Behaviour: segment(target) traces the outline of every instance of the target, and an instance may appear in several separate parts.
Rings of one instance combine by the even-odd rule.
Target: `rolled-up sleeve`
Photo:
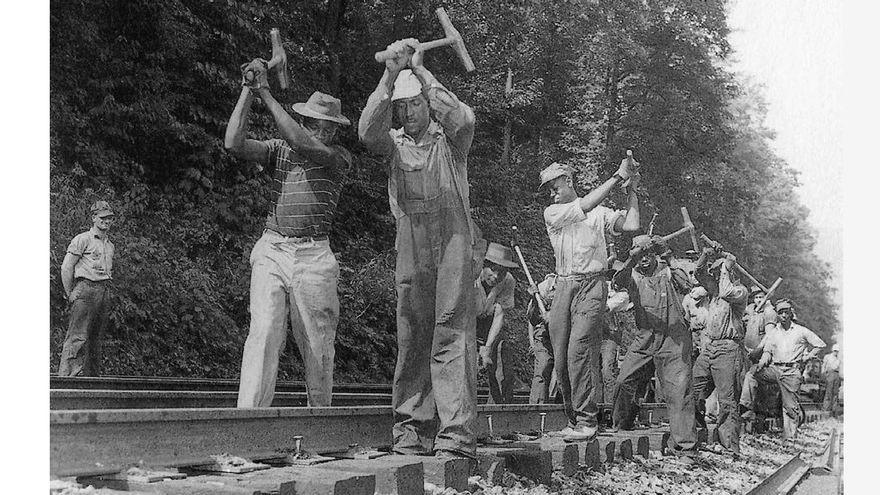
[[[612,236],[620,236],[622,232],[616,230],[615,225],[618,219],[624,219],[626,212],[622,210],[615,210],[602,206],[598,206],[592,211],[599,211],[603,216],[603,220],[605,231]]]
[[[394,146],[393,141],[389,133],[391,126],[391,102],[386,90],[380,89],[373,92],[369,97],[358,122],[358,132],[360,141],[372,152],[384,155],[390,154]]]
[[[474,112],[470,107],[459,100],[454,94],[437,82],[423,90],[423,94],[428,100],[430,107],[452,145],[458,149],[462,154],[467,155],[473,139],[475,119]]]
[[[719,278],[719,297],[732,304],[745,304],[748,297],[748,290],[741,284],[732,282],[726,269],[722,268],[720,277]]]
[[[586,215],[581,208],[579,199],[576,199],[570,203],[556,204],[548,206],[544,211],[544,218],[547,229],[552,232],[558,231],[567,226],[576,222],[582,221],[586,219]]]

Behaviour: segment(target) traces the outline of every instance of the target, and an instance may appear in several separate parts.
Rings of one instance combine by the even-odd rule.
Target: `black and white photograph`
[[[27,15],[40,20],[6,39],[10,116],[36,111],[37,125],[13,124],[10,167],[33,175],[7,178],[7,245],[29,257],[7,253],[10,330],[27,336],[9,348],[7,413],[29,420],[7,419],[10,443],[15,493],[44,493],[48,467],[50,495],[332,495],[831,494],[870,493],[872,410],[873,311],[872,241],[849,236],[873,231],[874,124],[850,119],[846,37],[872,30],[846,23],[843,2],[832,0],[51,0]],[[844,397],[850,400],[851,461],[844,484]],[[13,69],[25,52],[42,69],[31,75]],[[867,71],[858,78],[868,97],[877,91]],[[864,65],[876,65],[869,42],[861,40]],[[40,50],[29,49],[28,38],[42,38]]]

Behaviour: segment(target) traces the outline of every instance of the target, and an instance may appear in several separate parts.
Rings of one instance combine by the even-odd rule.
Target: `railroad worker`
[[[569,167],[554,162],[540,173],[541,187],[547,187],[553,203],[544,210],[544,221],[555,255],[557,280],[553,308],[550,312],[549,328],[555,359],[555,368],[569,425],[559,432],[564,441],[583,441],[593,439],[598,433],[597,385],[600,375],[600,343],[607,298],[606,274],[607,256],[604,232],[619,236],[621,231],[636,231],[639,227],[639,207],[636,189],[640,176],[631,171],[625,158],[614,175],[584,197],[579,197],[574,187],[573,172]],[[628,208],[625,212],[612,210],[599,204],[609,195],[614,185],[631,182],[627,200]]]
[[[69,309],[69,323],[58,369],[58,376],[98,376],[102,359],[101,340],[109,320],[110,302],[110,287],[112,276],[114,245],[107,236],[114,220],[114,214],[107,201],[97,201],[90,206],[92,225],[91,229],[75,236],[69,245],[61,266],[61,278]]]
[[[396,263],[398,356],[393,385],[394,428],[393,451],[404,454],[426,454],[434,451],[437,456],[469,457],[475,455],[476,388],[477,358],[475,325],[473,246],[477,240],[470,210],[467,174],[467,156],[473,139],[475,118],[472,110],[442,85],[422,63],[423,54],[416,39],[395,41],[388,47],[398,55],[386,61],[386,68],[375,91],[370,96],[359,120],[359,136],[367,148],[389,159],[389,203],[397,224]],[[392,114],[402,127],[392,128]]]
[[[719,409],[717,420],[720,444],[738,457],[740,452],[739,442],[740,420],[738,408],[742,384],[742,369],[745,357],[742,341],[744,332],[742,318],[749,292],[732,272],[736,259],[732,254],[724,253],[707,268],[709,258],[721,254],[711,247],[706,246],[696,264],[695,277],[709,294],[707,321],[704,331],[707,340],[693,366],[693,393],[696,400],[697,424],[704,428],[705,422],[705,404],[703,399],[709,396],[714,389],[717,394]]]
[[[635,308],[636,333],[623,361],[616,383],[612,417],[615,428],[633,423],[629,416],[639,370],[652,363],[658,372],[670,419],[670,435],[674,445],[672,451],[684,454],[689,458],[695,454],[697,444],[694,405],[691,383],[692,353],[691,333],[681,299],[692,290],[691,283],[685,270],[658,263],[659,253],[665,248],[659,236],[637,235],[634,239],[630,256],[623,268],[616,272],[612,283],[615,287],[627,289]]]
[[[792,304],[784,300],[777,303],[775,308],[778,315],[778,323],[775,329],[767,334],[761,344],[763,353],[754,371],[750,371],[746,376],[743,387],[743,393],[740,402],[744,409],[752,410],[754,403],[755,393],[759,382],[779,385],[783,404],[783,437],[793,437],[802,418],[798,395],[803,378],[802,370],[805,363],[816,357],[819,351],[826,346],[825,342],[809,329],[792,321]]]
[[[486,370],[490,391],[490,403],[505,404],[513,402],[513,386],[514,376],[512,366],[513,360],[512,351],[505,341],[504,327],[506,314],[514,307],[514,299],[515,279],[508,271],[519,267],[514,259],[512,250],[506,246],[492,242],[488,244],[485,256],[485,263],[474,284],[476,299],[476,330],[480,361]]]
[[[685,295],[682,302],[692,335],[693,353],[694,360],[708,340],[704,331],[708,314],[708,293],[704,287],[695,284],[687,295]],[[695,281],[693,280],[692,273],[688,273],[692,283]]]
[[[280,354],[284,347],[287,335],[286,322],[289,317],[293,336],[302,358],[309,406],[331,406],[334,363],[334,345],[339,313],[337,288],[339,265],[329,245],[329,236],[337,208],[343,178],[352,163],[351,153],[333,141],[340,127],[351,124],[341,112],[341,101],[334,97],[320,92],[313,93],[307,102],[293,104],[291,109],[298,118],[294,119],[270,93],[265,61],[257,59],[244,68],[255,73],[254,83],[244,85],[225,133],[225,146],[235,157],[260,164],[272,177],[272,208],[268,215],[263,233],[250,252],[251,277],[250,286],[250,328],[243,352],[237,407],[269,407],[273,400]],[[260,141],[247,138],[248,118],[255,95],[259,96],[273,117],[282,139]]]
[[[746,349],[750,354],[756,350],[766,334],[775,327],[777,319],[777,315],[773,307],[769,302],[765,303],[766,295],[760,287],[756,286],[752,286],[750,290],[749,297],[750,301],[744,313],[745,335],[743,343]],[[760,350],[757,356],[752,357],[756,361],[760,358]],[[762,307],[763,304],[762,312],[757,312],[756,308]]]
[[[551,402],[550,397],[550,387],[554,364],[553,351],[548,329],[549,316],[541,314],[535,298],[540,297],[549,314],[549,310],[552,304],[555,286],[555,274],[549,274],[543,281],[537,284],[537,292],[530,298],[526,313],[528,325],[528,332],[530,343],[530,352],[534,357],[533,377],[531,382],[529,404],[539,404]]]
[[[823,409],[833,413],[839,391],[840,381],[840,368],[841,362],[839,358],[839,344],[832,345],[832,352],[824,356],[822,364],[821,372],[826,384],[823,405]]]

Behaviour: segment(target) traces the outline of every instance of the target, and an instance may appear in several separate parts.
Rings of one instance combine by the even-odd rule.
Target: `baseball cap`
[[[568,166],[555,162],[550,165],[540,172],[540,178],[542,187],[547,183],[563,175],[571,177],[574,171]]]
[[[90,208],[92,215],[96,215],[100,217],[110,216],[114,216],[112,209],[107,201],[99,200],[92,204]]]

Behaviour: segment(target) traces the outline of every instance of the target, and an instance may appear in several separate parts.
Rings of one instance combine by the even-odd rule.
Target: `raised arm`
[[[263,142],[247,138],[248,118],[254,97],[253,91],[248,87],[243,87],[238,101],[231,115],[226,129],[224,143],[225,148],[238,158],[249,161],[264,163],[268,159],[269,147]]]
[[[638,200],[636,193],[636,188],[640,179],[639,175],[630,170],[628,160],[624,158],[615,174],[610,178],[579,200],[581,208],[584,212],[588,212],[600,204],[610,193],[618,183],[622,183],[628,179],[632,178],[628,195],[628,207],[626,217],[618,220],[619,224],[614,227],[619,231],[627,231],[629,232],[638,230],[640,221],[639,217]]]
[[[636,187],[640,178],[639,174],[635,174],[632,179],[631,183],[628,190],[628,205],[625,217],[619,217],[615,223],[615,229],[619,232],[634,232],[639,230],[640,226],[640,216],[638,198],[636,191]]]
[[[284,110],[282,106],[271,94],[268,87],[261,87],[258,91],[261,98],[273,117],[282,137],[290,147],[302,153],[315,162],[324,165],[329,165],[344,169],[348,167],[348,160],[338,148],[333,148],[326,145],[306,132],[304,128]]]
[[[736,261],[733,255],[729,255],[721,267],[719,281],[719,297],[732,304],[746,304],[748,296],[748,291],[742,284],[732,282],[730,275],[730,271]]]
[[[398,74],[400,69],[393,70],[386,67],[377,87],[369,97],[358,121],[358,133],[360,141],[371,151],[383,155],[388,154],[394,145],[389,132],[391,128],[392,114],[390,98],[393,90],[393,84]]]

